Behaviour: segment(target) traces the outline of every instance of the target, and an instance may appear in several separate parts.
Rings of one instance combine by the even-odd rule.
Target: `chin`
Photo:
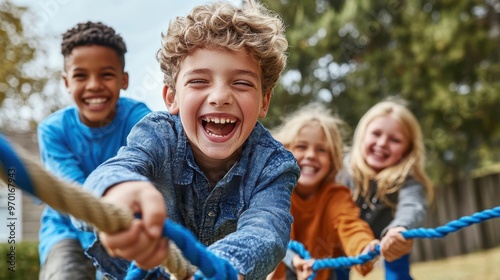
[[[203,153],[208,157],[214,160],[223,160],[228,159],[235,153],[230,154],[226,152],[228,151],[207,151]]]

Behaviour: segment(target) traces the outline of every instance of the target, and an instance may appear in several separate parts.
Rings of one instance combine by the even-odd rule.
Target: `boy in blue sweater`
[[[65,180],[82,184],[90,173],[101,163],[115,155],[120,147],[126,144],[126,138],[133,126],[150,111],[146,105],[128,98],[120,97],[120,91],[127,89],[129,76],[124,70],[126,46],[121,36],[116,33],[114,29],[101,23],[87,22],[78,24],[63,34],[62,51],[64,58],[64,67],[63,78],[66,89],[72,96],[74,104],[52,114],[39,124],[38,129],[39,148],[44,166],[55,175]],[[46,206],[42,214],[39,236],[39,251],[41,266],[40,279],[95,279],[96,272],[90,259],[83,252],[95,239],[92,233],[79,231],[71,223],[70,217]]]

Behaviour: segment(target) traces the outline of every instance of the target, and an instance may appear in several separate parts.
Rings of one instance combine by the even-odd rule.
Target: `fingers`
[[[163,225],[166,218],[166,208],[163,196],[150,182],[129,182],[118,184],[109,189],[105,194],[103,200],[129,209],[134,213],[140,213],[142,217],[133,221],[128,229],[118,233],[108,234],[101,233],[99,236],[103,245],[110,255],[136,261],[137,266],[144,269],[149,269],[159,265],[163,262],[168,255],[168,243],[167,239],[162,237]]]
[[[410,253],[414,241],[411,239],[406,239],[402,236],[401,232],[406,229],[402,228],[395,228],[389,230],[387,234],[385,235],[380,243],[380,250],[381,254],[386,260],[390,262],[400,258],[405,255]]]
[[[134,213],[140,213],[145,224],[145,230],[153,237],[161,237],[164,222],[166,218],[166,206],[162,195],[150,182],[142,181],[132,181],[118,184],[107,190],[103,199],[108,202],[130,209]]]
[[[119,257],[130,260],[134,260],[136,262],[137,266],[143,269],[149,269],[157,266],[163,262],[168,255],[168,241],[164,238],[152,238],[144,229],[145,226],[143,222],[139,220],[134,220],[131,226],[128,230],[113,234],[107,234],[101,233],[99,237],[102,243],[110,255],[115,257]]]
[[[139,198],[139,203],[141,206],[142,217],[147,231],[153,237],[160,237],[162,234],[164,222],[166,218],[166,208],[163,196],[161,194],[156,188],[152,188],[142,192]]]
[[[164,238],[160,238],[158,242],[155,242],[156,245],[152,247],[145,253],[136,255],[135,259],[137,266],[138,266],[144,269],[150,269],[159,265],[168,257],[168,240]]]
[[[371,251],[375,251],[376,247],[380,242],[378,239],[373,239],[375,240],[370,241],[368,245],[362,250],[361,254],[366,254]]]
[[[141,228],[140,221],[134,220],[130,226],[129,229],[115,233],[110,234],[102,233],[99,234],[99,238],[101,242],[107,250],[109,254],[113,256],[117,256],[117,250],[120,248],[129,246],[132,244],[136,244],[139,237],[140,232]]]
[[[312,268],[315,260],[313,259],[309,259],[311,260],[304,260],[302,261],[300,267],[299,265],[299,269],[296,269],[296,273],[297,277],[298,280],[305,280],[309,278],[312,274],[313,273],[313,269]]]
[[[292,265],[294,266],[296,274],[298,280],[304,279],[308,279],[312,274],[313,273],[313,269],[312,268],[315,261],[314,259],[310,259],[308,260],[302,259],[299,255],[295,255],[292,260]]]

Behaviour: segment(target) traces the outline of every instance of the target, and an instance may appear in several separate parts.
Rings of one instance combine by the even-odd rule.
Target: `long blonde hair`
[[[285,146],[285,148],[289,149],[296,139],[301,129],[307,126],[314,125],[318,125],[324,132],[329,150],[331,162],[331,168],[330,173],[325,180],[333,181],[341,168],[343,163],[343,147],[342,134],[339,127],[344,127],[344,122],[330,114],[332,113],[320,103],[311,103],[302,107],[284,119],[283,123],[271,132],[275,138]]]
[[[425,150],[421,128],[418,121],[409,109],[399,102],[395,101],[382,101],[369,109],[360,120],[354,133],[353,142],[348,165],[348,171],[352,176],[355,188],[353,194],[355,200],[359,197],[363,197],[368,204],[371,205],[370,198],[372,194],[371,192],[370,181],[373,180],[377,183],[377,190],[376,197],[392,207],[396,207],[393,203],[387,199],[387,195],[398,192],[409,175],[422,184],[426,190],[429,203],[433,200],[434,192],[432,184],[424,170]],[[363,142],[368,126],[375,118],[389,115],[396,120],[405,128],[405,132],[410,142],[409,149],[405,155],[396,165],[388,167],[377,173],[365,163],[365,158],[363,146]]]

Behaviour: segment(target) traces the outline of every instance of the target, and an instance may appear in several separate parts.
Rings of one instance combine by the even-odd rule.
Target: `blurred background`
[[[274,93],[269,114],[262,122],[269,128],[279,125],[282,116],[311,101],[323,102],[347,123],[346,138],[347,144],[360,117],[369,107],[387,97],[403,98],[420,121],[424,134],[427,153],[426,169],[436,187],[436,198],[427,218],[426,227],[435,227],[466,215],[497,206],[500,199],[500,93],[500,0],[412,0],[356,0],[262,0],[272,9],[283,17],[290,46],[287,69]],[[194,6],[209,1],[138,1],[126,0],[95,1],[43,0],[39,1],[17,0],[0,0],[0,131],[37,155],[36,126],[47,115],[71,102],[61,83],[62,58],[60,54],[60,35],[78,22],[89,20],[100,21],[113,27],[123,36],[127,44],[126,69],[130,74],[131,82],[124,95],[143,101],[154,110],[165,110],[161,96],[162,76],[154,55],[160,46],[160,35],[175,15],[184,15]],[[411,257],[414,262],[422,262],[478,252],[500,246],[500,222],[491,220],[439,239],[417,241]],[[36,242],[40,207],[20,194],[16,198],[22,207],[18,214],[23,226],[16,232],[19,242]],[[3,206],[7,203],[0,203],[0,221]],[[5,242],[5,235],[0,234],[0,242]],[[242,0],[233,0],[236,5]]]

